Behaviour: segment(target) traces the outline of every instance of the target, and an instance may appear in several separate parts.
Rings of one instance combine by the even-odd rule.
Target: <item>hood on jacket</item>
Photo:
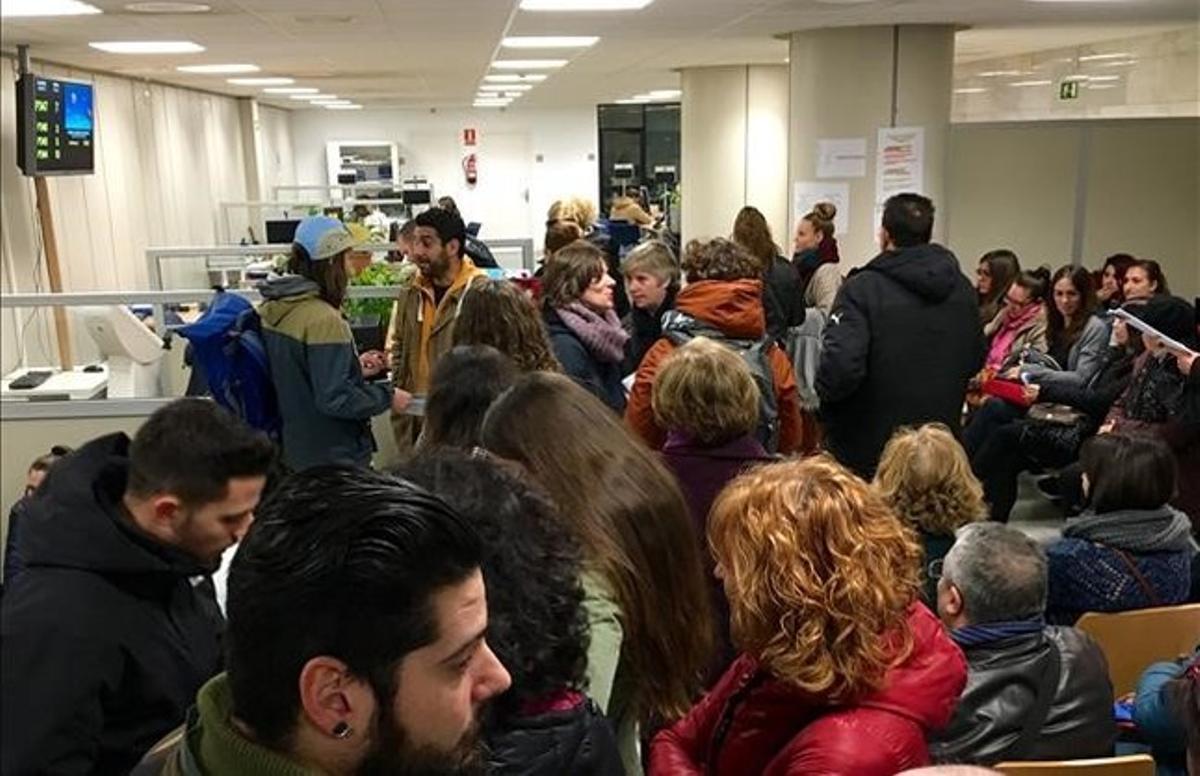
[[[941,302],[948,298],[963,276],[957,259],[954,254],[936,242],[882,253],[866,265],[862,270],[882,273],[919,296],[931,302]]]
[[[27,570],[43,567],[70,568],[102,573],[183,576],[198,576],[211,571],[183,552],[142,534],[125,514],[122,502],[128,474],[130,438],[122,432],[96,439],[55,464],[36,494],[28,500],[22,524],[22,547]]]
[[[765,335],[766,325],[762,298],[763,284],[757,278],[733,281],[702,280],[689,284],[678,293],[675,306],[678,311],[719,329],[729,337],[736,339],[759,339]]]
[[[277,328],[283,319],[301,303],[313,299],[318,299],[320,291],[316,282],[298,275],[273,276],[259,284],[258,289],[265,300],[258,308],[259,315],[263,322]]]

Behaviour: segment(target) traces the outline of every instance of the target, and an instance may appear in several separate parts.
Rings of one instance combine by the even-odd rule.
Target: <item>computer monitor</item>
[[[269,244],[289,244],[294,241],[295,233],[300,223],[300,219],[275,219],[266,221],[266,239]]]
[[[432,193],[431,189],[406,189],[402,190],[402,196],[403,204],[408,205],[429,205],[432,201]]]

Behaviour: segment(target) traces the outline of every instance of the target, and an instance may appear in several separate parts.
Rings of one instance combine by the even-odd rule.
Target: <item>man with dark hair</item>
[[[185,729],[165,739],[150,752],[133,774],[377,774],[481,774],[480,706],[509,687],[511,679],[486,642],[488,611],[481,568],[482,546],[475,528],[425,489],[387,475],[341,467],[320,467],[289,479],[264,507],[231,566],[228,599],[228,667],[201,688]]]
[[[160,736],[180,722],[197,689],[221,668],[220,617],[209,585],[197,584],[217,569],[222,552],[238,541],[250,523],[276,454],[272,442],[214,403],[203,399],[181,399],[154,412],[131,441],[123,432],[96,439],[56,463],[27,505],[20,542],[26,568],[4,595],[0,625],[3,700],[1,772],[14,775],[38,773],[126,773]]]
[[[961,271],[956,256],[944,247],[930,242],[934,216],[933,202],[917,194],[899,194],[887,200],[878,237],[882,253],[847,278],[837,297],[823,335],[822,354],[814,385],[820,399],[826,446],[839,461],[866,479],[872,478],[884,445],[897,428],[939,421],[958,433],[967,383],[982,365],[984,349],[975,289]]]
[[[1016,529],[997,523],[975,523],[962,528],[944,563],[937,594],[937,611],[968,660],[968,680],[951,723],[930,741],[930,753],[937,761],[991,765],[1001,761],[1073,759],[1110,756],[1117,731],[1112,716],[1113,690],[1104,653],[1088,635],[1071,627],[1045,626],[1044,615],[1047,599],[1047,558],[1037,543]]]
[[[437,360],[453,346],[453,329],[463,300],[473,284],[487,276],[465,255],[466,229],[460,217],[441,208],[430,208],[414,218],[416,224],[410,259],[418,269],[408,286],[401,292],[393,309],[389,347],[392,380],[395,387],[412,394],[426,395]],[[418,419],[412,415],[392,413],[392,423],[398,449],[403,456],[410,452],[420,430]]]

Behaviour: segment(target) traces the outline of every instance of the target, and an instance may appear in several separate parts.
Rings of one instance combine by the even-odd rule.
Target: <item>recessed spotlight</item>
[[[294,83],[294,79],[289,77],[253,77],[249,78],[233,78],[227,79],[227,83],[240,86],[280,86],[289,85]]]
[[[204,47],[189,41],[109,41],[105,42],[89,42],[90,47],[107,53],[124,54],[160,54],[183,53],[199,53],[205,51]]]
[[[564,59],[530,59],[528,60],[499,60],[493,61],[491,66],[496,69],[505,70],[532,70],[555,69],[566,65],[568,61]]]
[[[479,86],[480,91],[489,92],[499,92],[503,91],[510,92],[522,92],[531,90],[533,86],[525,84],[488,84],[486,83]]]
[[[546,80],[549,76],[542,74],[489,74],[484,77],[484,82],[499,83],[538,83]]]
[[[212,10],[211,6],[203,3],[181,2],[166,2],[138,2],[127,4],[123,7],[129,12],[148,14],[185,14],[206,13]]]
[[[640,10],[651,4],[654,0],[521,0],[520,9],[526,11],[609,11]]]
[[[593,45],[600,39],[595,36],[514,36],[503,38],[501,45],[506,48],[521,49],[558,48],[585,48]]]
[[[180,72],[195,74],[224,74],[247,73],[259,72],[260,68],[256,65],[250,64],[213,64],[209,65],[194,65],[180,66],[175,69]]]
[[[101,14],[102,10],[87,3],[76,0],[5,0],[0,5],[0,17],[7,18],[61,16]]]
[[[310,87],[269,87],[262,90],[265,94],[288,95],[315,95],[319,94],[319,89]]]

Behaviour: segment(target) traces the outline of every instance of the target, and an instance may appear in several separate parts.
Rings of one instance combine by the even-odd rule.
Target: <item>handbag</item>
[[[1088,418],[1087,414],[1068,405],[1045,402],[1039,402],[1029,408],[1027,415],[1029,419],[1039,422],[1065,426],[1070,426]]]
[[[1029,460],[1044,468],[1056,468],[1067,465],[1077,460],[1079,451],[1086,439],[1094,432],[1093,421],[1086,414],[1078,413],[1078,417],[1071,422],[1064,422],[1066,414],[1055,414],[1053,420],[1034,418],[1032,408],[1030,414],[1022,423],[1019,441],[1020,452]],[[1040,416],[1046,411],[1039,411]]]

